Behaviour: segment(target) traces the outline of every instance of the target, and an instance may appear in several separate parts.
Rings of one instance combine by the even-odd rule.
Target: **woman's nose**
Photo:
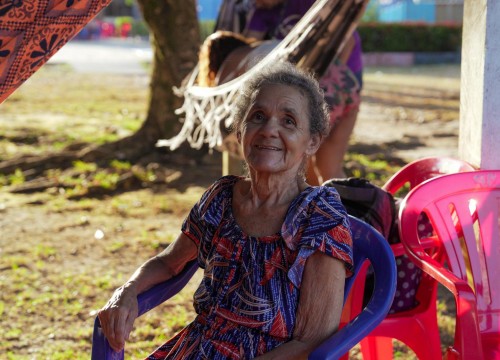
[[[277,135],[279,127],[279,123],[277,118],[275,117],[271,117],[262,125],[261,130],[262,133],[270,136],[271,135]]]

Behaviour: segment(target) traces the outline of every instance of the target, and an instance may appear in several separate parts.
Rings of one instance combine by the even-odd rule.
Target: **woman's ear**
[[[311,135],[311,139],[310,139],[308,148],[306,149],[306,153],[309,157],[310,156],[314,155],[319,148],[322,142],[323,138],[323,136],[319,134],[313,134],[315,135]]]
[[[241,144],[241,131],[238,130],[236,133],[238,143]]]

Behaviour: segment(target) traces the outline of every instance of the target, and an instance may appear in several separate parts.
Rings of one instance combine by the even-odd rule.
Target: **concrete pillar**
[[[500,29],[500,0],[464,0],[464,21],[463,25],[460,114],[459,155],[463,159],[482,169],[500,169]]]

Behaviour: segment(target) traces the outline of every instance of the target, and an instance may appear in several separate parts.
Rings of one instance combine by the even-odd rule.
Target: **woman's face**
[[[260,89],[251,103],[246,116],[242,124],[238,138],[241,144],[244,157],[249,167],[250,171],[275,173],[289,171],[297,174],[303,165],[306,157],[315,153],[321,140],[319,135],[311,136],[308,109],[308,100],[296,87],[278,84],[270,84]]]
[[[285,0],[255,0],[255,4],[256,8],[270,9],[283,3],[284,3]]]

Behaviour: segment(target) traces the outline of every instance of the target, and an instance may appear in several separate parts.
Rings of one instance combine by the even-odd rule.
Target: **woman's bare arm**
[[[270,359],[306,359],[311,352],[338,329],[342,310],[345,280],[345,267],[343,262],[317,251],[308,258],[305,267],[301,287],[295,328],[292,340],[282,345],[258,358],[259,360]]]
[[[187,262],[195,258],[197,254],[197,247],[195,243],[185,235],[182,232],[175,241],[169,245],[166,249],[156,256],[147,261],[137,269],[127,282],[117,289],[104,307],[98,313],[103,331],[111,347],[116,351],[120,351],[124,346],[132,329],[134,321],[138,314],[137,295],[147,290],[157,284],[167,280],[176,275],[183,269]]]

